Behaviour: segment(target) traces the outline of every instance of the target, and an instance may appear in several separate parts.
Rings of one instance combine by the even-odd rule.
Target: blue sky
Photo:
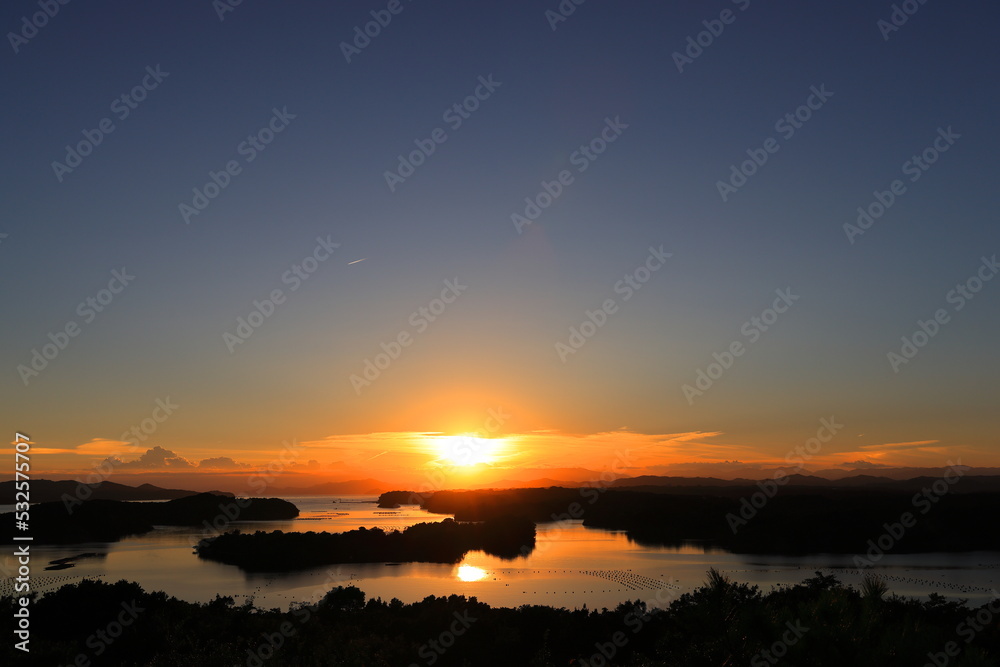
[[[5,90],[2,252],[4,314],[2,398],[16,424],[60,449],[114,439],[167,394],[184,406],[157,432],[157,443],[172,450],[238,457],[275,448],[281,439],[384,432],[476,430],[490,406],[508,406],[511,432],[599,433],[624,427],[643,434],[716,433],[734,446],[779,458],[830,413],[846,422],[849,434],[826,454],[939,465],[951,450],[996,464],[995,344],[1000,284],[989,283],[958,313],[945,296],[998,250],[995,216],[995,5],[968,2],[924,4],[885,40],[876,22],[891,18],[892,3],[585,2],[553,30],[546,15],[558,2],[403,3],[400,11],[348,64],[340,46],[388,3],[242,3],[220,19],[211,2],[66,4],[30,39],[0,57]],[[408,318],[456,277],[469,288],[370,385],[357,392],[350,378],[402,331],[413,331]],[[747,342],[740,325],[763,312],[786,287],[801,298],[691,405],[681,389],[733,342]],[[775,122],[807,102],[813,86],[834,94],[725,202],[716,184],[777,132]],[[917,356],[894,372],[886,356],[940,307],[953,317]],[[609,297],[621,306],[596,335],[563,363],[554,347]],[[222,337],[276,288],[288,298],[245,343],[230,352]],[[849,242],[843,227],[898,178],[908,189],[869,231]],[[440,126],[449,138],[392,192],[383,174]],[[518,233],[510,218],[567,168],[575,178],[532,225]],[[188,225],[177,209],[232,159],[242,170]],[[116,128],[60,183],[51,166],[107,116]],[[613,287],[661,244],[673,257],[626,303]],[[122,266],[137,277],[93,322],[83,323],[76,306],[101,290]],[[83,330],[26,384],[18,369],[71,319]],[[961,136],[916,183],[901,173],[903,163],[933,144],[941,127]],[[294,293],[281,276],[313,252],[319,236],[341,245]],[[599,135],[609,118],[628,126],[582,174],[571,155]],[[673,56],[726,9],[732,21],[679,73]],[[476,90],[481,76],[501,83],[455,131],[441,115]],[[237,147],[270,122],[274,108],[295,116],[250,163]],[[144,80],[148,66],[169,74],[122,120],[110,104]],[[19,0],[3,8],[5,31],[18,31],[39,6]]]

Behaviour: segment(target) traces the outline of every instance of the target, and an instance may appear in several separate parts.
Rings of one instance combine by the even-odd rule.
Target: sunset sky
[[[457,487],[488,479],[578,478],[586,471],[622,470],[622,474],[726,474],[735,467],[777,465],[831,421],[840,425],[806,467],[1000,465],[996,344],[1000,313],[996,179],[1000,129],[996,122],[997,5],[928,2],[891,31],[892,2],[586,2],[560,22],[547,15],[559,2],[409,2],[363,48],[347,47],[375,16],[389,16],[386,2],[243,3],[220,16],[210,1],[168,3],[69,3],[29,39],[10,41],[0,63],[6,90],[0,255],[3,313],[1,399],[5,428],[33,436],[35,477],[82,475],[109,456],[128,480],[226,481],[293,451],[282,471],[293,483],[367,478],[412,485],[445,468]],[[38,4],[19,0],[0,9],[5,32],[18,30]],[[858,207],[878,211],[885,213],[858,232]],[[399,158],[432,145],[411,173]],[[215,173],[215,197],[199,200]],[[756,155],[744,178],[732,172]],[[66,150],[83,142],[78,163]]]

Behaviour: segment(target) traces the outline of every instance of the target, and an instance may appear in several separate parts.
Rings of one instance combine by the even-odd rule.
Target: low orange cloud
[[[489,457],[485,462],[469,467],[456,466],[446,453],[458,436],[439,432],[381,432],[332,436],[264,451],[259,450],[178,452],[157,446],[140,448],[128,442],[96,438],[72,448],[35,447],[32,451],[42,457],[37,466],[50,473],[75,474],[90,472],[102,464],[117,473],[238,474],[264,469],[279,470],[281,476],[306,475],[321,480],[376,479],[395,484],[417,483],[443,471],[458,484],[473,484],[476,479],[518,479],[527,475],[581,481],[609,469],[626,476],[646,475],[751,477],[788,466],[783,457],[792,450],[774,446],[767,449],[729,442],[721,431],[697,431],[662,434],[637,433],[626,429],[586,434],[540,430],[489,439]],[[803,463],[807,470],[885,467],[941,467],[951,458],[969,463],[983,459],[986,453],[962,447],[941,445],[937,439],[854,445],[851,451],[819,451]],[[81,457],[91,459],[82,465]]]
[[[72,448],[58,448],[33,446],[31,451],[35,454],[52,455],[60,454],[93,456],[104,457],[122,455],[128,452],[140,452],[142,449],[128,442],[99,438],[94,438]]]

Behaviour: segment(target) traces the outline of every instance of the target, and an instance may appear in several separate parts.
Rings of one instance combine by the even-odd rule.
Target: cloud
[[[318,471],[321,470],[321,465],[316,459],[311,459],[304,463],[292,462],[287,466],[289,470],[314,471]]]
[[[104,461],[118,470],[190,470],[196,468],[195,464],[171,451],[155,445],[135,460],[127,461],[113,456],[108,458]]]
[[[939,440],[925,440],[923,441],[914,441],[894,443],[889,443],[873,445],[860,445],[857,449],[873,451],[896,451],[914,449],[925,449],[927,445],[937,444]]]
[[[127,442],[102,438],[95,438],[74,447],[63,448],[49,447],[33,447],[33,454],[71,454],[110,457],[116,457],[128,452],[136,452],[136,447]]]
[[[125,442],[96,438],[63,451],[92,457],[91,461],[123,473],[249,473],[254,470],[345,480],[374,476],[398,483],[421,483],[440,472],[473,478],[476,470],[455,468],[445,454],[462,435],[416,431],[334,435],[297,444],[290,456],[257,450],[227,451],[199,450],[192,453],[209,458],[199,459],[157,445],[143,451]],[[483,468],[514,479],[514,471],[533,470],[541,477],[571,470],[602,472],[610,470],[625,476],[651,475],[762,478],[785,466],[785,460],[757,446],[733,443],[722,432],[705,431],[653,434],[621,429],[595,433],[567,433],[549,429],[507,434],[491,440],[491,458]],[[962,455],[972,459],[978,453],[967,448],[946,447],[936,440],[913,441],[855,445],[851,451],[821,452],[808,460],[806,468],[881,469],[888,467],[942,465],[946,458]]]
[[[650,467],[682,462],[751,461],[745,464],[735,462],[725,464],[734,467],[753,466],[762,456],[751,447],[718,442],[721,432],[698,431],[662,434],[645,434],[621,428],[613,431],[581,434],[567,433],[550,429],[508,434],[495,439],[497,446],[491,457],[491,467],[509,469],[546,469],[585,468],[593,470],[627,470],[631,474],[641,474]],[[382,432],[368,434],[336,435],[302,443],[310,454],[328,455],[355,470],[365,471],[377,462],[379,470],[402,475],[450,466],[442,455],[456,436],[438,432]]]
[[[173,451],[165,449],[156,445],[135,459],[125,460],[116,456],[107,457],[104,462],[117,471],[156,471],[167,470],[172,471],[241,470],[251,468],[249,464],[237,461],[230,457],[224,456],[207,458],[197,462],[192,461],[179,455]]]
[[[228,470],[249,468],[248,464],[241,463],[229,457],[214,457],[201,460],[196,466],[200,469],[223,469]]]
[[[509,453],[498,462],[507,467],[544,467],[559,468],[584,466],[596,470],[608,470],[613,466],[619,470],[636,470],[654,466],[678,463],[682,461],[724,459],[753,455],[747,448],[710,441],[723,433],[698,431],[664,434],[648,434],[622,430],[588,434],[566,434],[550,431],[508,436],[506,440],[510,442]]]

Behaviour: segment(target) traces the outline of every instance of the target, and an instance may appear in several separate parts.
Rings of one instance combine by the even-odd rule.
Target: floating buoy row
[[[659,590],[666,589],[679,590],[683,588],[672,581],[663,579],[667,575],[661,575],[659,579],[637,574],[630,570],[581,570],[559,569],[536,570],[516,569],[494,569],[494,574],[507,575],[514,579],[519,575],[586,575],[601,578],[618,585],[617,589],[608,589],[548,591],[522,590],[522,594],[544,595],[601,593],[612,593],[624,590]],[[503,577],[493,577],[493,581],[502,581]],[[504,587],[511,587],[508,582]]]
[[[914,577],[886,574],[874,572],[878,578],[888,581],[914,585],[925,586],[931,588],[941,588],[960,593],[991,593],[995,591],[995,588],[962,584],[953,582],[946,582],[936,581]],[[874,573],[870,570],[844,569],[845,573],[861,576]],[[992,582],[992,578],[988,581]],[[942,574],[941,577],[946,576]]]
[[[721,571],[727,574],[748,573],[762,573],[783,572],[787,572],[791,568],[757,568],[755,569],[738,569]],[[795,570],[801,570],[804,568],[796,567]],[[811,568],[810,571],[814,571]]]
[[[580,573],[602,578],[612,581],[629,590],[654,590],[666,587],[670,588],[679,589],[679,587],[671,583],[634,573],[630,570],[584,570]]]
[[[33,574],[30,579],[30,590],[33,592],[44,592],[55,589],[67,584],[76,583],[85,578],[97,578],[105,576],[102,572],[97,574],[77,575],[41,575]],[[0,595],[9,596],[20,596],[25,594],[25,591],[16,591],[15,587],[18,583],[14,577],[0,579]]]

